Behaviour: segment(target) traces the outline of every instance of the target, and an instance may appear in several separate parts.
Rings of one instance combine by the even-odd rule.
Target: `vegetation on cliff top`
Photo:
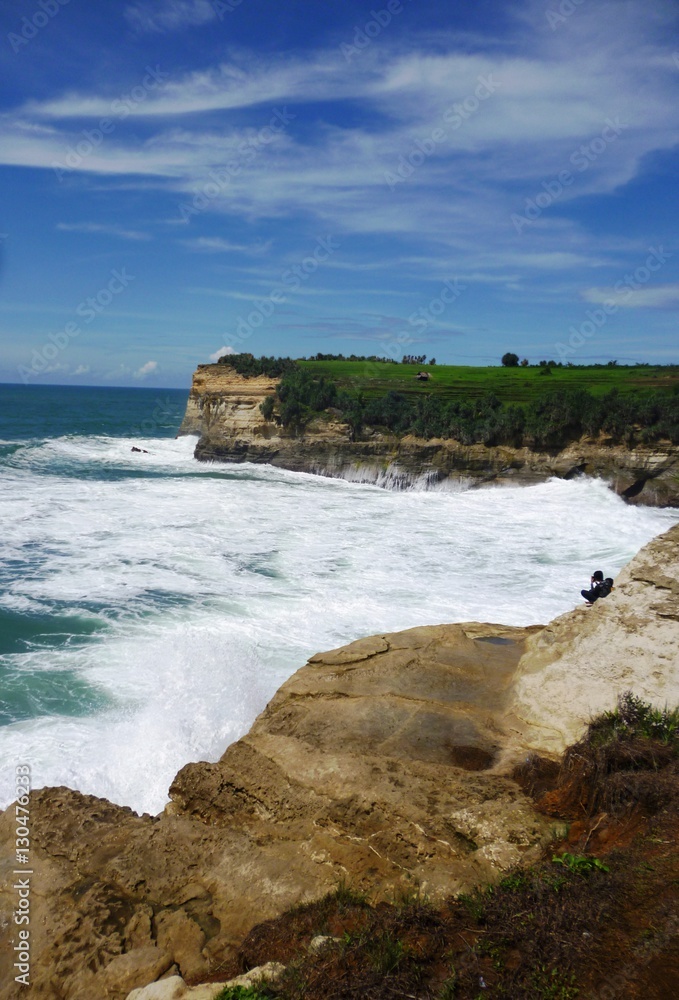
[[[551,843],[540,863],[511,870],[494,886],[482,887],[435,907],[415,891],[399,898],[370,905],[364,896],[344,886],[317,902],[303,905],[254,928],[245,940],[230,975],[276,960],[287,966],[279,982],[255,988],[249,1000],[377,1000],[402,996],[417,1000],[574,1000],[589,997],[625,1000],[664,1000],[673,994],[679,972],[679,951],[676,946],[679,925],[675,911],[679,861],[674,845],[679,826],[679,711],[658,712],[629,694],[622,697],[616,710],[594,721],[582,741],[568,750],[561,765],[535,758],[518,768],[515,777],[545,813],[566,821],[564,839]],[[327,936],[312,951],[308,945],[317,934]],[[646,792],[638,796],[642,776]]]
[[[294,432],[301,432],[311,420],[327,412],[349,425],[355,440],[369,427],[399,436],[410,434],[423,439],[444,438],[457,440],[466,445],[476,444],[558,449],[584,436],[605,438],[628,445],[666,440],[679,444],[679,372],[664,368],[660,383],[642,366],[629,369],[610,366],[587,369],[588,379],[577,369],[562,368],[548,382],[524,368],[463,369],[435,366],[435,381],[417,382],[410,373],[404,390],[403,377],[384,374],[410,368],[367,359],[361,362],[302,362],[240,354],[219,359],[247,377],[264,374],[280,378],[275,394],[267,398],[261,408],[263,416]],[[511,401],[512,395],[505,384],[504,400],[496,390],[475,394],[453,381],[467,371],[486,372],[486,387],[502,385],[498,376],[516,388],[520,383],[524,396],[530,386],[529,398],[523,403]],[[379,392],[368,391],[377,372],[384,385],[400,386]],[[346,372],[348,366],[354,371],[351,379],[329,377],[331,371]],[[554,372],[548,367],[538,366],[539,373]],[[517,384],[514,374],[518,370],[522,381]]]

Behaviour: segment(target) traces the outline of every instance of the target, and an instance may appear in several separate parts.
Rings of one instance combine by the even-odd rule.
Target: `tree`
[[[265,399],[260,406],[260,410],[265,420],[270,421],[273,415],[275,403],[275,398],[271,395],[265,397]]]
[[[506,367],[515,367],[519,365],[519,358],[517,354],[508,352],[503,355],[501,361],[502,365]]]
[[[522,367],[527,367],[529,364],[529,362],[527,358],[524,358],[520,363]]]

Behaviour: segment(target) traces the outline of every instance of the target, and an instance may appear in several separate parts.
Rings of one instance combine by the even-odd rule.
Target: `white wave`
[[[204,465],[192,459],[194,440],[61,438],[38,445],[0,480],[4,557],[22,562],[22,571],[7,578],[3,607],[98,616],[108,627],[85,645],[30,651],[30,670],[68,670],[108,696],[109,709],[85,717],[47,716],[0,729],[0,752],[5,760],[32,763],[35,786],[64,784],[154,813],[163,806],[173,774],[188,760],[216,759],[252,722],[279,685],[315,651],[335,647],[360,636],[430,623],[481,620],[521,625],[547,621],[579,603],[579,591],[596,567],[613,576],[645,542],[677,520],[677,512],[627,506],[599,480],[554,481],[520,489],[396,491],[254,465]],[[106,479],[104,472],[149,469],[152,475]],[[84,475],[49,473],[65,464]],[[6,783],[0,793],[5,805],[12,797]],[[148,455],[130,452],[132,446],[147,448]]]

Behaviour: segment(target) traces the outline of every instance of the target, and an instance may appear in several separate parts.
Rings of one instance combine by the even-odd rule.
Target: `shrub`
[[[269,394],[260,405],[260,410],[265,420],[270,421],[273,415],[275,404],[275,397]]]
[[[215,1000],[270,1000],[272,994],[263,983],[262,985],[243,987],[244,986],[225,987],[215,998]]]
[[[276,378],[297,367],[295,362],[289,358],[263,357],[257,358],[249,353],[223,355],[218,360],[218,364],[223,364],[233,368],[239,374],[247,378],[265,375]]]
[[[656,813],[678,793],[677,759],[679,755],[679,709],[658,709],[627,692],[620,696],[616,709],[604,713],[591,723],[584,738],[567,750],[562,766],[558,790],[562,810],[573,810],[592,816],[602,811],[619,816],[639,808],[652,815]]]

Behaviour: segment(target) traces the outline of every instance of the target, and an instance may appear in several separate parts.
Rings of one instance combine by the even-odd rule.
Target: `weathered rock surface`
[[[583,606],[558,618],[529,638],[513,683],[512,712],[516,719],[507,726],[517,726],[520,746],[558,753],[580,736],[583,721],[611,707],[611,693],[633,689],[635,694],[656,704],[679,704],[679,524],[648,544],[618,576],[613,593],[590,608]]]
[[[622,575],[613,594],[590,609],[579,608],[546,627],[517,628],[477,624],[439,625],[362,639],[338,650],[316,655],[281,688],[244,738],[228,748],[219,762],[186,764],[171,784],[171,803],[159,817],[137,816],[128,809],[62,787],[31,793],[31,990],[14,983],[15,825],[12,807],[0,816],[2,855],[0,999],[27,995],[43,1000],[123,1000],[133,990],[160,979],[194,983],[217,978],[251,927],[296,903],[319,897],[344,878],[374,895],[389,894],[398,886],[419,884],[435,899],[493,878],[508,865],[535,857],[551,830],[510,776],[515,760],[531,751],[554,755],[580,734],[592,712],[613,706],[618,693],[630,688],[656,702],[679,703],[679,529],[678,525],[643,549]]]
[[[174,976],[152,983],[145,987],[133,990],[128,996],[126,1000],[213,1000],[227,987],[255,987],[265,982],[271,982],[279,978],[285,966],[275,962],[271,962],[251,970],[245,974],[223,982],[205,983],[191,988],[181,976]]]
[[[287,432],[272,422],[264,420],[259,407],[266,396],[274,393],[278,380],[265,377],[244,378],[227,365],[200,365],[196,371],[180,434],[200,434],[195,453],[197,459],[210,461],[267,463],[285,469],[385,485],[408,486],[418,482],[435,483],[449,478],[470,485],[542,482],[551,477],[568,479],[581,474],[604,478],[616,492],[630,502],[658,506],[679,506],[679,448],[668,443],[630,448],[584,439],[558,452],[533,451],[528,448],[469,446],[447,439],[422,440],[411,436],[400,438],[375,431],[367,431],[360,440],[352,440],[349,426],[328,415],[311,422],[300,437]]]

